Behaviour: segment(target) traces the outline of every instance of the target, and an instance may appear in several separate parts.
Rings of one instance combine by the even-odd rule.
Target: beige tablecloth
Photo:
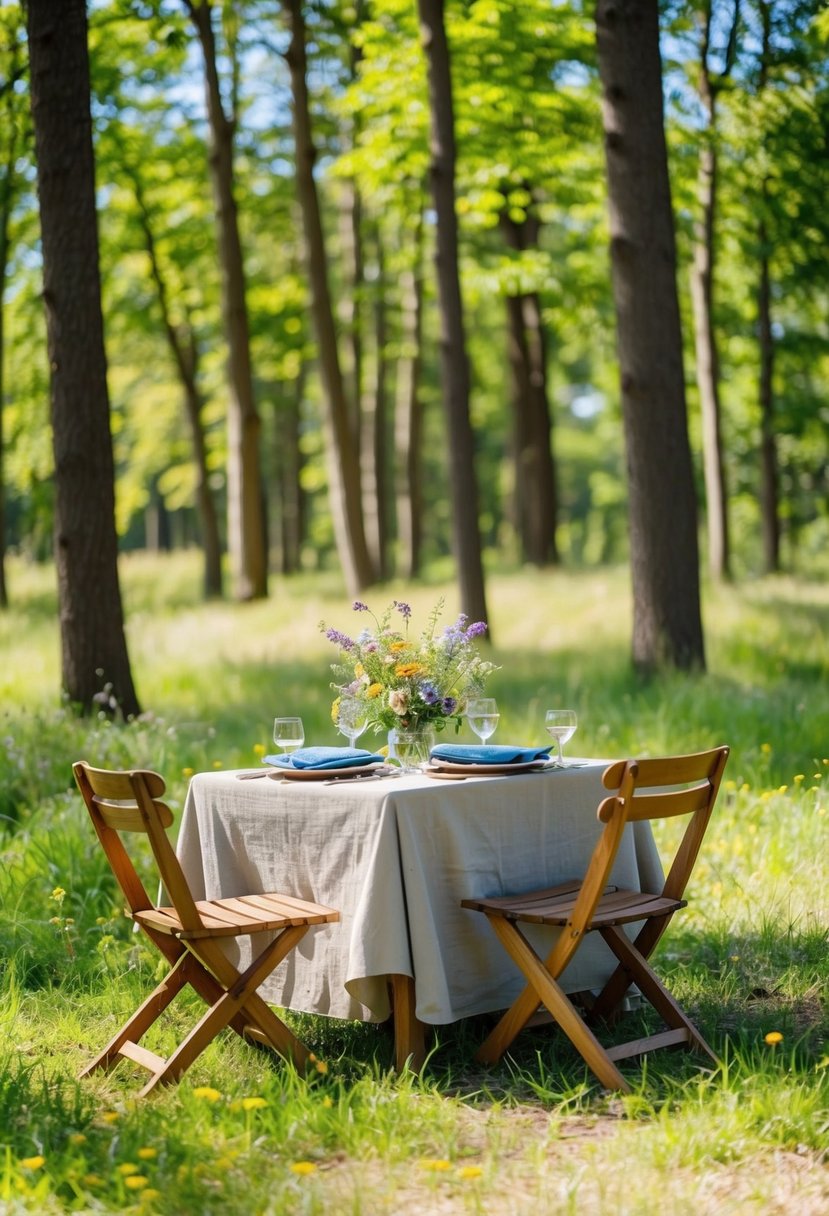
[[[176,850],[196,898],[216,898],[267,890],[282,891],[340,909],[340,924],[313,928],[260,991],[270,1003],[293,1010],[367,1021],[384,1020],[390,1012],[386,975],[401,974],[415,977],[417,1018],[437,1025],[507,1007],[523,987],[523,978],[504,953],[483,916],[459,907],[463,897],[518,892],[552,884],[582,874],[600,830],[595,811],[604,792],[600,780],[606,761],[590,761],[583,767],[496,778],[439,781],[420,775],[331,784],[263,779],[242,782],[231,771],[196,774],[190,784]],[[648,823],[628,826],[612,879],[625,887],[658,889],[662,870]],[[597,935],[592,935],[562,978],[568,992],[599,987],[613,966],[612,956]]]

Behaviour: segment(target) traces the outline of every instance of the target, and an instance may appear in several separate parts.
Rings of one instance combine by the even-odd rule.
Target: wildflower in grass
[[[137,1156],[143,1160],[149,1160],[157,1157],[158,1150],[152,1146],[147,1146],[138,1149]]]
[[[103,1186],[104,1180],[98,1175],[94,1173],[88,1173],[83,1177],[83,1181],[86,1186],[93,1187]]]
[[[794,783],[797,785],[801,784],[805,779],[805,774],[796,774],[793,779]]]
[[[148,1186],[149,1180],[148,1178],[140,1174],[136,1174],[125,1178],[125,1186],[130,1189],[135,1190],[140,1190]]]
[[[264,1108],[268,1105],[267,1100],[260,1096],[252,1096],[242,1098],[241,1103],[243,1110],[247,1111]]]
[[[107,1124],[111,1124],[117,1122],[120,1117],[119,1111],[106,1111],[101,1113],[100,1117],[101,1121]]]
[[[45,1163],[45,1157],[41,1155],[37,1155],[21,1159],[20,1163],[21,1167],[27,1170],[34,1171],[42,1168]]]
[[[317,1167],[315,1163],[304,1160],[291,1163],[290,1168],[293,1173],[302,1176],[306,1176],[312,1174],[316,1171]]]
[[[457,1172],[459,1178],[466,1180],[477,1178],[481,1176],[483,1172],[482,1167],[475,1165],[467,1165],[459,1168]]]
[[[333,1100],[330,1095],[325,1095],[322,1100],[322,1106],[327,1109],[332,1108],[334,1104]]]
[[[782,1033],[778,1031],[770,1031],[765,1035],[764,1040],[766,1044],[772,1047],[776,1047],[783,1039]]]
[[[135,1163],[129,1162],[124,1162],[116,1167],[116,1171],[125,1177],[138,1173],[139,1168]]]
[[[322,1075],[326,1075],[329,1071],[329,1067],[327,1061],[317,1060],[315,1064],[315,1068],[318,1073]]]
[[[214,760],[211,766],[215,769],[221,769],[223,766],[223,762],[220,760]]]
[[[445,1172],[451,1170],[452,1167],[451,1162],[445,1159],[423,1159],[418,1162],[419,1168],[433,1172]]]
[[[261,757],[266,753],[266,746],[260,743],[254,744],[253,750],[254,754]]]
[[[87,1136],[83,1133],[78,1132],[69,1134],[68,1141],[72,1146],[79,1146],[86,1142]]]
[[[161,1192],[154,1188],[148,1187],[142,1191],[141,1199],[145,1202],[151,1202],[161,1197]]]
[[[51,891],[50,899],[58,903],[59,905],[63,903],[67,892],[62,887],[58,886]]]
[[[222,1096],[221,1092],[212,1087],[206,1086],[193,1088],[193,1096],[199,1099],[214,1103],[220,1100]]]
[[[772,745],[768,742],[764,742],[761,746],[761,752],[766,756],[770,755],[772,749]]]
[[[194,769],[191,767],[184,767],[182,770],[182,775],[187,779],[191,778],[194,774]]]

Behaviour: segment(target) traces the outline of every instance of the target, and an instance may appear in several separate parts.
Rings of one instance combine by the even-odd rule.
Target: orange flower
[[[395,668],[395,675],[401,678],[408,678],[421,673],[424,669],[422,664],[414,662],[398,664]]]

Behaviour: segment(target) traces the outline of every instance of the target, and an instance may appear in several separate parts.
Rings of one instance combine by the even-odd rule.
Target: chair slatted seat
[[[254,893],[210,901],[194,899],[166,832],[174,820],[169,807],[161,799],[166,789],[162,776],[149,770],[116,771],[97,769],[81,760],[72,766],[75,779],[113,873],[125,897],[128,913],[170,964],[170,971],[102,1051],[82,1070],[81,1077],[127,1058],[152,1074],[139,1093],[143,1097],[159,1085],[175,1082],[223,1028],[229,1027],[246,1039],[269,1046],[299,1067],[307,1061],[308,1050],[255,991],[312,927],[339,921],[339,911],[285,893]],[[188,984],[209,1007],[197,1024],[166,1060],[142,1045],[140,1039]],[[128,852],[127,840],[138,833],[147,837],[169,905],[152,902]],[[223,951],[221,942],[244,936],[252,937],[253,960],[241,974]],[[256,954],[256,935],[268,934]]]
[[[584,875],[544,890],[462,900],[462,907],[485,914],[500,942],[528,980],[527,986],[498,1022],[476,1054],[480,1062],[495,1063],[544,1006],[607,1089],[630,1090],[614,1061],[680,1043],[717,1059],[707,1043],[647,962],[676,911],[687,905],[684,896],[715,802],[730,749],[726,746],[690,755],[613,762],[602,775],[605,788],[616,792],[601,801],[596,814],[603,827]],[[557,981],[588,933],[599,932],[619,962],[588,1012],[591,1024],[616,1014],[633,984],[666,1022],[667,1030],[605,1049]],[[660,892],[640,892],[607,885],[625,828],[631,822],[672,818],[690,816]],[[521,923],[552,926],[561,930],[547,957],[543,961],[520,928]],[[620,926],[644,922],[632,940]]]

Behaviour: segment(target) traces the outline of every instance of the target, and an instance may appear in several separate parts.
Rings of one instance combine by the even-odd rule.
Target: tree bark
[[[211,0],[184,0],[198,35],[204,59],[206,97],[211,139],[209,162],[215,202],[221,268],[223,321],[228,348],[228,385],[229,389],[227,490],[228,506],[228,545],[237,599],[248,600],[267,597],[267,550],[264,521],[264,501],[259,461],[261,426],[254,395],[244,266],[235,196],[234,165],[234,142],[236,127],[234,95],[230,117],[226,113],[219,82]]]
[[[275,433],[276,439],[274,455],[279,491],[278,503],[279,507],[278,532],[280,543],[280,569],[283,574],[292,574],[299,570],[305,522],[305,499],[301,482],[303,460],[300,444],[300,409],[305,379],[303,370],[295,380],[287,384],[282,399],[275,402]]]
[[[418,0],[421,34],[427,57],[430,115],[430,182],[436,217],[436,263],[440,318],[440,357],[443,380],[443,396],[449,435],[449,466],[454,548],[458,569],[462,610],[474,619],[487,620],[478,512],[478,488],[475,467],[474,441],[469,409],[470,377],[466,344],[458,259],[458,229],[455,202],[455,175],[456,153],[450,59],[445,27],[443,0]]]
[[[386,348],[387,344],[386,282],[381,232],[378,225],[375,229],[375,245],[377,264],[377,274],[372,285],[373,291],[372,307],[374,322],[374,374],[370,397],[366,395],[362,477],[363,510],[368,547],[376,574],[382,581],[388,576],[389,518],[389,492],[387,472],[389,459],[387,435],[389,427],[389,412],[387,386],[388,372]]]
[[[410,263],[400,274],[402,349],[397,365],[394,424],[395,429],[396,519],[400,553],[400,566],[409,579],[417,578],[420,572],[421,558],[423,497],[422,470],[422,405],[419,394],[422,353],[423,303],[424,288],[422,268],[423,252],[423,209],[420,203]]]
[[[706,117],[706,127],[700,152],[698,179],[698,215],[695,222],[694,251],[691,280],[697,379],[701,412],[709,568],[713,578],[722,579],[730,577],[730,555],[727,484],[722,440],[719,356],[714,318],[715,233],[718,177],[717,152],[717,94],[730,73],[736,50],[739,0],[735,0],[733,18],[724,67],[717,77],[713,75],[709,60],[713,0],[705,0],[701,15],[699,95]]]
[[[140,712],[127,653],[117,562],[117,540],[114,516],[114,475],[101,302],[85,0],[29,0],[27,18],[31,74],[31,96],[38,174],[48,352],[51,374],[51,412],[55,467],[55,552],[58,582],[63,688],[69,700],[88,713],[97,705],[131,716]]]
[[[551,446],[551,420],[547,388],[546,340],[539,295],[533,292],[507,297],[508,341],[513,391],[514,509],[515,523],[523,559],[540,567],[558,562],[556,538],[557,504],[557,481]],[[518,252],[537,245],[538,226],[526,220],[519,224],[504,213],[501,217],[501,230],[508,246]]]
[[[634,665],[645,671],[670,666],[686,669],[705,666],[700,609],[696,504],[688,439],[680,321],[676,283],[676,253],[664,131],[657,0],[598,0],[596,17],[609,200],[612,280],[616,310],[622,408],[627,453],[634,620],[632,649]]]
[[[222,592],[221,543],[216,505],[210,488],[206,440],[202,420],[204,401],[198,385],[198,349],[195,333],[190,325],[177,327],[171,318],[167,285],[158,259],[155,238],[138,173],[132,173],[140,223],[159,302],[166,339],[183,388],[185,409],[191,434],[196,472],[196,498],[204,557],[204,592],[206,598],[221,598]]]

